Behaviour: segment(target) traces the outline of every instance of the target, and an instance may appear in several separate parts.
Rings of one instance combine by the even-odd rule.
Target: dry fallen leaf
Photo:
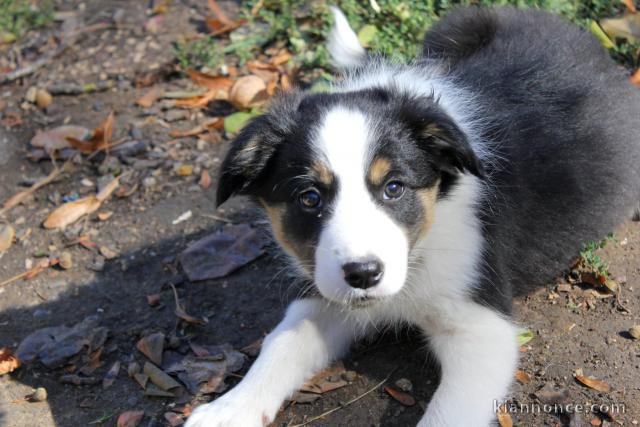
[[[630,78],[631,81],[635,86],[640,87],[640,69],[639,69],[634,72],[634,73]]]
[[[6,251],[12,246],[15,235],[15,231],[11,225],[5,224],[0,224],[0,252]]]
[[[229,101],[238,108],[245,109],[259,106],[265,103],[268,97],[266,89],[267,89],[265,82],[261,78],[254,75],[248,75],[237,80],[231,89],[229,95]]]
[[[209,170],[204,169],[201,174],[199,184],[201,188],[206,189],[210,188],[212,181],[211,177],[208,171]],[[2,251],[1,246],[0,247],[0,251]],[[1,233],[0,231],[0,235],[1,237]]]
[[[20,362],[18,358],[7,348],[0,348],[0,375],[3,375],[12,372],[20,366]]]
[[[577,380],[584,385],[595,390],[602,392],[607,392],[611,391],[611,386],[605,382],[600,380],[594,379],[583,375],[577,371],[575,375],[576,380]]]
[[[348,383],[340,378],[337,379],[340,375],[345,372],[345,368],[342,362],[339,362],[321,371],[308,380],[300,387],[300,391],[318,394],[322,394],[348,385]],[[336,379],[334,382],[330,380]]]
[[[206,88],[210,90],[218,91],[227,95],[232,86],[233,86],[234,82],[231,78],[224,76],[214,76],[190,69],[186,71],[189,76],[194,83],[199,86]]]
[[[30,145],[34,147],[41,148],[50,153],[57,150],[61,150],[72,146],[67,139],[70,138],[82,141],[89,137],[92,132],[88,129],[83,127],[71,125],[65,125],[46,131],[37,133],[30,141]]]
[[[202,325],[208,323],[208,319],[205,317],[200,318],[191,315],[187,313],[180,303],[178,296],[177,291],[174,285],[170,284],[173,290],[176,308],[175,309],[175,315],[179,318],[189,323]]]
[[[500,427],[513,427],[513,421],[505,406],[501,405],[499,410],[496,415],[499,423]]]
[[[153,88],[147,92],[141,97],[137,101],[136,99],[136,104],[144,108],[148,108],[152,106],[162,95],[162,90],[158,88]]]
[[[224,117],[215,117],[205,121],[201,124],[191,129],[186,131],[182,131],[176,130],[170,132],[170,136],[173,138],[179,138],[193,136],[197,136],[201,134],[210,130],[222,130],[224,126]]]
[[[103,201],[107,199],[119,185],[119,179],[122,175],[109,183],[99,192],[95,195],[88,196],[74,201],[65,203],[53,211],[42,224],[47,229],[51,229],[64,228],[86,215],[94,212],[99,209]]]
[[[614,18],[604,19],[599,22],[601,27],[604,31],[611,39],[620,38],[624,38],[631,42],[634,42],[640,39],[640,14],[627,14],[619,18]]]
[[[623,2],[629,12],[634,13],[637,11],[634,1],[635,0],[623,0]]]
[[[167,412],[163,414],[165,419],[168,423],[170,427],[176,427],[183,424],[184,423],[184,419],[179,415],[173,412]]]
[[[102,384],[105,389],[111,386],[114,382],[117,377],[120,370],[120,361],[116,361],[105,375],[104,379],[103,380],[103,384]]]
[[[143,410],[139,411],[127,411],[122,413],[118,416],[117,423],[117,427],[137,427],[140,423],[144,416],[144,411]]]
[[[523,384],[528,384],[531,380],[531,376],[527,373],[521,370],[516,370],[515,375],[516,380]]]
[[[150,381],[162,390],[165,391],[181,387],[181,385],[170,376],[162,370],[156,366],[149,362],[145,362],[143,369],[144,374],[148,376]]]
[[[415,405],[416,401],[412,396],[407,393],[400,391],[388,386],[385,386],[384,389],[392,398],[400,403],[405,406],[411,406]]]
[[[113,110],[107,117],[95,130],[91,138],[87,140],[80,140],[70,137],[66,140],[76,149],[85,154],[91,154],[97,151],[107,150],[111,147],[112,143],[113,129],[115,120]]]
[[[144,337],[139,340],[136,345],[136,348],[154,363],[161,366],[162,360],[162,352],[163,354],[165,335],[159,332]]]

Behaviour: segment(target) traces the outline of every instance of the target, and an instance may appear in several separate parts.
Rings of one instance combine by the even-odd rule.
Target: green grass
[[[581,261],[580,263],[582,268],[593,271],[596,274],[605,278],[609,278],[609,263],[603,260],[596,252],[600,249],[604,248],[608,243],[617,242],[613,234],[609,234],[607,237],[599,242],[589,242],[583,246],[583,248],[580,254]]]
[[[45,26],[53,20],[53,8],[50,1],[8,0],[0,0],[0,42],[9,42],[19,38],[29,29]]]
[[[259,52],[263,47],[275,44],[289,48],[295,55],[295,60],[300,67],[327,67],[329,60],[324,42],[332,24],[332,18],[327,4],[335,4],[343,10],[352,26],[372,51],[384,54],[399,61],[407,61],[418,56],[425,31],[445,14],[457,6],[478,5],[512,5],[523,8],[538,8],[554,12],[587,29],[592,21],[620,15],[625,8],[620,0],[593,0],[589,1],[567,0],[382,0],[375,2],[364,0],[307,1],[297,0],[264,0],[255,17],[250,13],[258,0],[243,2],[242,15],[249,20],[248,29],[232,34],[236,41],[257,35],[257,42],[233,49],[229,52],[246,59]],[[638,45],[619,40],[610,53],[616,60],[630,67],[638,66]],[[191,67],[205,65],[211,68],[222,63],[220,56],[210,55],[206,59],[197,60],[197,56],[191,56],[192,60],[185,61],[185,56],[179,56],[180,62]],[[378,12],[371,4],[375,3],[380,7]]]

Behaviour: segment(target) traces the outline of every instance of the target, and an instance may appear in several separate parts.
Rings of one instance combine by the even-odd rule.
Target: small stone
[[[640,340],[640,325],[635,325],[629,329],[629,333],[634,339],[639,340]]]
[[[411,392],[413,388],[411,381],[405,378],[399,378],[395,383],[396,387],[402,391],[405,392]]]
[[[37,89],[36,94],[35,102],[38,107],[43,109],[51,105],[53,101],[53,98],[51,94],[47,91],[43,89]]]
[[[352,382],[356,380],[357,378],[357,373],[354,371],[344,371],[346,372],[342,373],[342,377],[345,381],[350,382]]]
[[[194,171],[194,167],[191,165],[181,165],[175,168],[175,172],[178,176],[182,176],[184,177],[192,175]]]
[[[73,264],[71,254],[67,251],[63,252],[62,252],[59,258],[59,264],[63,269],[67,270],[71,268],[72,268]]]
[[[30,397],[30,400],[34,402],[39,402],[46,401],[47,399],[47,393],[46,389],[42,387],[38,387]]]
[[[105,262],[105,258],[102,256],[96,256],[94,260],[88,267],[91,270],[98,272],[100,272],[104,270]]]
[[[157,180],[153,177],[146,177],[143,181],[143,187],[146,188],[151,188],[157,185]]]
[[[165,117],[164,116],[165,120],[166,121],[170,123],[188,119],[189,115],[189,112],[185,110],[170,110],[166,112]]]
[[[36,99],[38,88],[34,86],[31,86],[27,91],[24,98],[26,102],[32,103],[32,104],[36,102]]]
[[[181,339],[174,335],[172,335],[169,337],[168,344],[169,348],[174,349],[175,349],[179,348],[181,344]]]

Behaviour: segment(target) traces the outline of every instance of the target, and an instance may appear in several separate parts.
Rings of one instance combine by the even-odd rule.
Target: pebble
[[[31,401],[37,402],[41,402],[47,400],[47,393],[46,389],[42,387],[38,387],[30,397]]]
[[[188,119],[189,115],[189,112],[185,110],[168,110],[165,114],[165,118],[164,116],[165,121],[169,122],[170,123]]]
[[[63,269],[67,270],[71,268],[72,268],[73,264],[71,254],[67,251],[65,251],[61,253],[59,260],[59,264]]]
[[[409,380],[405,378],[399,378],[395,383],[396,387],[402,391],[407,392],[411,392],[413,388],[412,382]]]
[[[157,185],[157,181],[154,177],[150,176],[151,177],[146,177],[143,181],[143,187],[146,188],[151,188],[156,186]]]
[[[635,325],[629,329],[629,333],[634,339],[639,340],[640,340],[640,325]]]
[[[345,371],[342,375],[342,377],[345,381],[350,382],[352,382],[356,380],[357,378],[357,373],[354,371]]]
[[[102,256],[96,256],[94,260],[91,264],[88,265],[88,268],[93,271],[100,272],[104,270],[105,264],[105,258]]]

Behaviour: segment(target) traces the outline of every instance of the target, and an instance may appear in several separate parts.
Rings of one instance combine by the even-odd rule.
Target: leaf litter
[[[267,240],[248,224],[241,224],[235,225],[231,224],[225,226],[219,231],[203,238],[190,245],[180,256],[180,263],[190,281],[199,281],[223,277],[251,262],[263,255]]]

